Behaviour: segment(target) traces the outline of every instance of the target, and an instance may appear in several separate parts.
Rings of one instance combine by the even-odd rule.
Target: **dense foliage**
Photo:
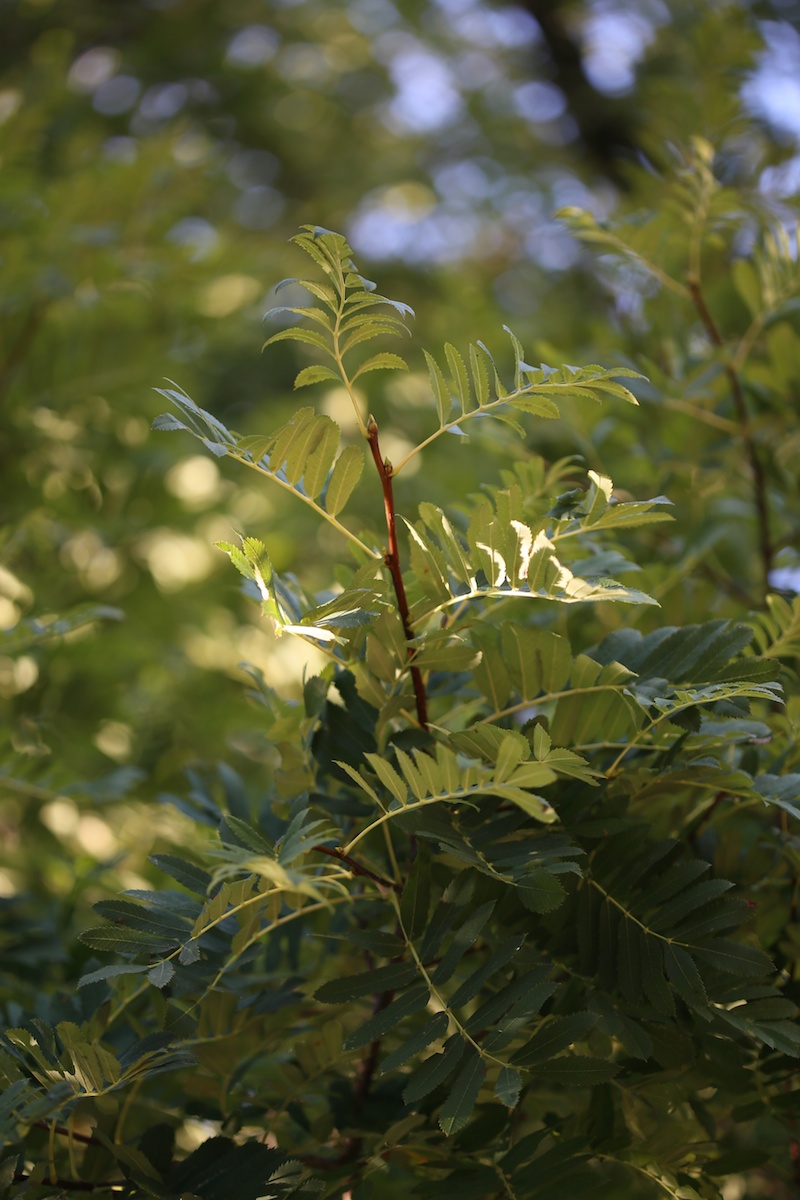
[[[5,796],[2,1084],[2,1194],[236,1197],[610,1197],[792,1197],[798,1185],[797,1096],[798,688],[797,217],[779,143],[741,107],[775,32],[738,7],[645,9],[653,44],[636,82],[639,111],[569,83],[570,53],[603,12],[589,5],[562,28],[548,5],[503,10],[481,5],[280,5],[269,20],[255,3],[85,4],[74,28],[56,3],[19,3],[0,115],[3,141],[4,431],[14,441],[5,476],[0,681],[11,733],[0,766]],[[440,125],[402,83],[456,60],[484,81],[453,95]],[[349,227],[349,239],[308,223],[286,248],[276,233],[307,218]],[[312,260],[307,279],[287,278],[267,301],[264,280],[297,269],[303,251]],[[364,252],[399,259],[376,266],[382,293],[360,272]],[[533,138],[541,157],[522,180],[518,154]],[[268,307],[263,367],[258,367],[256,321]],[[145,393],[165,373],[166,414]],[[531,60],[547,83],[525,84]],[[225,557],[245,579],[238,596]]]

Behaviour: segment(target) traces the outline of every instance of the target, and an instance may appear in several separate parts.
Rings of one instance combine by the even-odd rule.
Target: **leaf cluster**
[[[354,384],[364,373],[402,365],[387,353],[352,361],[366,341],[404,330],[405,308],[382,297],[356,269],[344,238],[309,226],[296,239],[325,278],[299,281],[321,305],[288,310],[312,325],[284,329],[269,339],[307,345],[326,361],[301,368],[295,386],[335,381],[348,391],[377,472],[389,546],[377,526],[356,532],[338,519],[369,462],[362,445],[346,444],[332,419],[305,406],[269,435],[238,435],[176,388],[163,391],[180,414],[157,418],[156,428],[192,432],[217,458],[232,458],[301,501],[342,538],[354,555],[326,594],[276,572],[264,541],[250,534],[221,545],[277,633],[313,640],[328,660],[305,684],[302,704],[279,699],[251,669],[269,748],[271,778],[255,798],[226,767],[222,799],[197,775],[189,796],[167,798],[213,833],[195,851],[154,857],[170,886],[137,889],[94,905],[104,923],[82,931],[82,946],[116,960],[91,959],[81,980],[79,1010],[12,1027],[3,1044],[6,1129],[51,1123],[63,1131],[84,1111],[100,1113],[95,1138],[131,1186],[164,1198],[187,1191],[214,1200],[229,1167],[246,1195],[304,1196],[381,1181],[425,1195],[513,1196],[541,1200],[642,1178],[674,1195],[713,1195],[717,1132],[751,1118],[780,1122],[800,1045],[795,1002],[780,942],[768,955],[752,928],[750,903],[701,839],[714,817],[797,818],[796,773],[756,750],[784,693],[775,666],[795,656],[794,609],[781,599],[746,624],[724,618],[644,629],[610,616],[604,636],[583,648],[563,616],[582,604],[643,614],[658,608],[654,597],[615,578],[638,568],[623,538],[665,519],[665,498],[619,498],[608,475],[531,455],[446,510],[426,500],[404,522],[408,566],[400,558],[393,484],[412,455],[481,414],[510,422],[556,415],[557,398],[632,400],[614,369],[529,366],[513,335],[514,383],[508,389],[481,343],[463,358],[448,344],[446,370],[426,354],[438,428],[396,465],[380,457],[375,417],[365,419]],[[177,1165],[147,1120],[150,1081],[165,1074],[184,1083],[193,1109],[216,1123],[221,1134]],[[107,1111],[123,1091],[140,1135],[120,1148]],[[267,1127],[281,1149],[265,1155],[245,1130]],[[677,1086],[682,1097],[680,1123],[664,1135]]]

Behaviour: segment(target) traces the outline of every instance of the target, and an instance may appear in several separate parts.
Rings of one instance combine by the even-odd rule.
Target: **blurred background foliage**
[[[35,1001],[45,963],[55,982],[80,970],[73,930],[88,922],[89,901],[152,875],[145,856],[163,842],[199,837],[196,828],[157,797],[182,788],[186,766],[214,774],[223,758],[256,790],[272,766],[264,724],[242,686],[246,660],[283,694],[296,694],[305,662],[296,645],[273,639],[213,544],[243,531],[265,539],[276,568],[322,588],[344,549],[301,510],[177,439],[149,433],[163,402],[152,391],[167,376],[241,433],[270,431],[297,407],[290,382],[304,358],[284,343],[259,355],[274,282],[303,268],[286,240],[305,221],[346,232],[362,270],[416,310],[416,337],[433,349],[482,338],[502,359],[510,323],[535,361],[631,364],[651,376],[637,411],[566,404],[564,420],[538,424],[531,443],[548,459],[577,454],[637,499],[665,492],[676,506],[677,524],[631,539],[662,610],[641,627],[747,614],[763,602],[763,564],[746,458],[719,357],[692,306],[607,246],[587,249],[556,213],[578,207],[600,220],[659,209],[672,173],[698,135],[714,145],[716,176],[728,187],[715,220],[723,231],[736,213],[736,240],[712,236],[705,266],[706,299],[726,337],[748,329],[747,280],[731,285],[731,257],[748,260],[766,222],[789,224],[800,186],[800,4],[644,0],[532,0],[514,5],[468,0],[0,0],[0,271],[0,446],[3,452],[0,570],[0,700],[4,713],[1,895],[10,917],[3,936],[13,1002]],[[798,591],[798,321],[789,307],[754,349],[746,367],[754,435],[768,478],[775,588]],[[405,477],[398,503],[409,513],[421,497],[450,502],[494,477],[514,443],[490,434],[469,445],[439,447]],[[398,458],[432,427],[427,379],[418,346],[416,372],[390,383],[372,374],[367,393],[388,456]],[[610,606],[569,615],[572,644],[587,645],[626,617]],[[681,210],[673,208],[658,231],[660,260],[683,279]],[[315,400],[354,436],[346,398],[333,387]],[[371,512],[376,497],[364,486],[351,511]],[[790,746],[798,709],[789,705],[785,737]]]

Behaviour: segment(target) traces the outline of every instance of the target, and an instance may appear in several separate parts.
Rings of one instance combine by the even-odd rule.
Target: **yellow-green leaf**
[[[396,354],[384,352],[375,355],[365,361],[358,369],[353,376],[353,380],[368,372],[380,369],[391,369],[408,370],[408,366],[402,358]]]
[[[332,381],[341,384],[341,380],[335,371],[330,368],[320,365],[312,365],[302,369],[295,378],[293,386],[295,390],[318,382],[327,381]]]
[[[344,508],[359,480],[364,467],[364,454],[361,446],[351,445],[344,449],[337,460],[329,481],[325,498],[325,508],[334,517]]]

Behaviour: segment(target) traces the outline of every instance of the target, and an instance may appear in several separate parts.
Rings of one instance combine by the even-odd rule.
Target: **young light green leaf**
[[[320,333],[310,329],[292,327],[282,330],[268,338],[262,345],[262,350],[278,341],[293,340],[311,345],[325,353],[329,357],[333,357],[327,339]]]
[[[408,797],[408,786],[396,771],[380,755],[369,753],[364,756],[385,787],[401,805],[405,805]]]
[[[318,440],[305,462],[303,472],[303,484],[306,495],[314,500],[323,489],[334,460],[339,443],[340,435],[339,426],[328,416],[320,416],[317,428]]]
[[[471,344],[469,348],[470,363],[473,385],[479,407],[483,407],[490,400],[489,381],[485,352],[481,349]]]
[[[365,373],[380,369],[384,369],[409,370],[406,363],[398,354],[388,353],[384,352],[373,356],[365,361],[356,371],[353,376],[353,382]]]
[[[236,453],[257,464],[269,453],[275,442],[275,433],[268,435],[251,435],[239,439],[236,445]]]
[[[266,548],[259,539],[248,537],[242,539],[241,549],[226,542],[219,542],[215,545],[230,557],[233,564],[245,578],[252,580],[256,585],[261,596],[263,612],[281,625],[285,623],[285,617],[279,604],[273,584],[274,573]]]
[[[543,823],[551,824],[557,820],[557,813],[545,798],[524,790],[520,787],[509,784],[498,784],[490,783],[485,786],[483,790],[492,795],[497,796],[516,805],[530,816]]]
[[[312,365],[302,369],[295,378],[293,386],[295,390],[318,382],[331,381],[341,384],[341,380],[338,374],[330,368],[320,365]]]
[[[443,427],[449,422],[452,406],[451,396],[445,380],[444,374],[436,361],[428,351],[423,351],[427,363],[433,392],[436,400],[440,426]]]
[[[282,467],[297,440],[306,435],[313,427],[316,416],[313,406],[306,406],[297,410],[286,424],[276,431],[274,437],[274,442],[270,455],[269,465],[271,471],[276,472]]]
[[[465,364],[458,350],[452,345],[447,343],[444,348],[454,385],[460,401],[462,413],[468,412],[471,406],[471,397],[469,380]]]
[[[336,461],[325,494],[325,509],[334,517],[345,507],[362,474],[364,463],[364,451],[358,444],[345,447]]]

